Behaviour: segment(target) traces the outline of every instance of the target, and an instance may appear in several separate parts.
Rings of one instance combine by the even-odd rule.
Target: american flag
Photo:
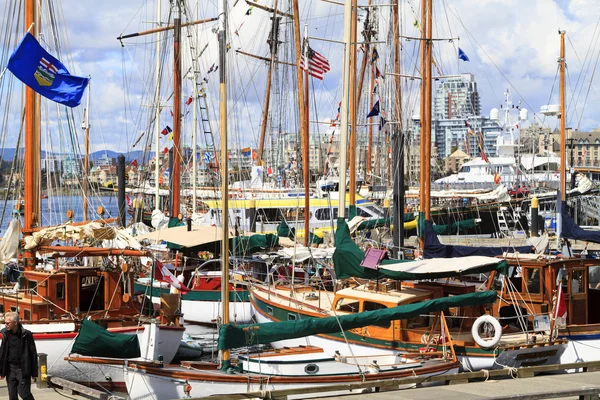
[[[320,80],[323,80],[323,74],[330,70],[330,66],[328,60],[322,55],[309,47],[308,50],[308,71],[310,75]],[[305,56],[302,56],[300,63],[300,67],[305,70],[307,69],[306,67]]]

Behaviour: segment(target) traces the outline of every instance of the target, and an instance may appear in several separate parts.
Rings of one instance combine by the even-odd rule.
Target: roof
[[[146,239],[153,241],[165,241],[184,247],[193,247],[222,240],[222,227],[192,225],[192,230],[188,231],[186,226],[181,226],[158,230],[153,232],[138,236],[135,239],[139,240]],[[234,236],[230,231],[230,237]]]
[[[456,151],[452,153],[449,157],[454,158],[469,158],[470,156],[460,149],[457,149]]]

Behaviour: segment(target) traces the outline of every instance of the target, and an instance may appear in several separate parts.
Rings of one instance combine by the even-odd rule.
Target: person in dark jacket
[[[20,323],[18,314],[15,312],[7,312],[5,315],[5,323],[6,327],[2,330],[2,342],[0,346],[0,379],[7,378],[7,384],[9,395],[9,400],[18,400],[18,395],[24,400],[35,400],[31,393],[31,377],[38,377],[38,365],[37,352],[32,333],[24,328]]]

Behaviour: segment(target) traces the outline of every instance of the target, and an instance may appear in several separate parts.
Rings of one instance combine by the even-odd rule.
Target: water
[[[84,220],[83,215],[83,201],[82,196],[66,195],[54,196],[41,200],[41,216],[42,226],[52,226],[67,222],[67,211],[71,209],[74,213],[73,221],[78,222]],[[98,206],[104,207],[105,211],[104,218],[110,218],[118,216],[118,211],[117,198],[116,194],[89,197],[88,200],[89,219],[92,220],[100,218],[96,211]],[[16,200],[9,200],[5,202],[0,200],[0,218],[4,211],[4,216],[0,223],[0,237],[5,233],[11,218],[13,210],[15,209]],[[21,215],[21,224],[24,218]]]

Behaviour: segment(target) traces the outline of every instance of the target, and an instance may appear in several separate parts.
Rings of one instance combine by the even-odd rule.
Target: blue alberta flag
[[[31,34],[27,33],[18,47],[10,57],[7,67],[19,80],[41,95],[51,100],[70,107],[75,107],[79,105],[89,79],[71,75],[63,64],[47,52]]]

